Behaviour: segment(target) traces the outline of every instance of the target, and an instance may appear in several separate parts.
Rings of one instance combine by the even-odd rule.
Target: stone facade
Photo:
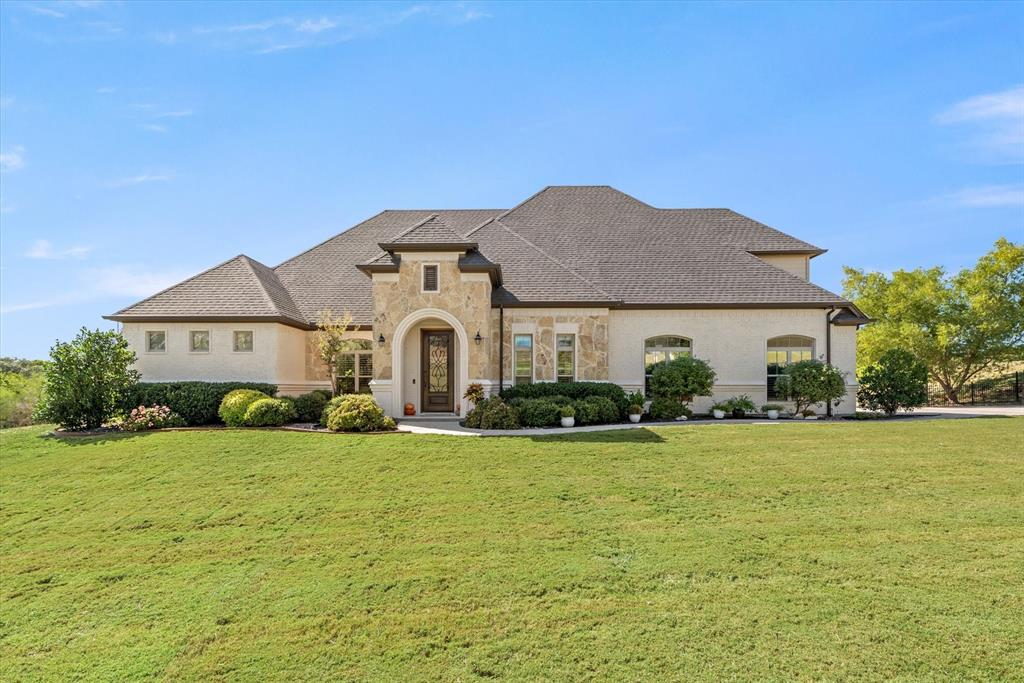
[[[609,312],[607,308],[554,309],[506,308],[504,316],[504,380],[507,385],[513,382],[513,334],[532,334],[534,339],[534,381],[556,381],[556,371],[554,347],[557,333],[568,333],[576,335],[576,380],[581,381],[607,381],[609,376],[608,361],[608,320]],[[497,344],[491,351],[490,366],[494,370],[490,379],[497,381],[499,358]],[[496,309],[491,312],[492,329],[498,330],[500,314]]]

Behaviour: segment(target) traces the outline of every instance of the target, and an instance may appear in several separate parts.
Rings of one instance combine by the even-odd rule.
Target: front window
[[[345,394],[362,393],[370,393],[370,382],[373,377],[372,352],[372,342],[368,340],[352,340],[351,344],[355,349],[344,353],[339,357],[338,376],[338,391]]]
[[[235,331],[233,334],[233,350],[236,352],[252,352],[254,348],[253,331]]]
[[[775,390],[776,381],[784,372],[786,366],[796,362],[814,359],[814,340],[810,338],[796,335],[789,335],[768,339],[766,359],[767,373],[767,395],[769,400],[779,398]]]
[[[533,336],[528,334],[518,334],[514,336],[514,380],[515,384],[528,384],[533,382]]]
[[[166,351],[166,331],[147,331],[145,336],[146,342],[146,351],[150,353],[162,353]]]
[[[654,368],[660,364],[664,364],[678,357],[692,355],[692,343],[690,339],[678,336],[665,335],[645,339],[644,350],[645,382],[645,393],[650,393],[650,382]]]
[[[575,382],[575,334],[558,334],[556,340],[557,382]]]
[[[205,353],[210,351],[210,335],[209,331],[194,331],[189,332],[189,348],[191,352]]]

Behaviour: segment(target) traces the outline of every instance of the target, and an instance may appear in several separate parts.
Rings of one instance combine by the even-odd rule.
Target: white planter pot
[[[815,415],[810,415],[812,416],[804,416],[803,419],[808,420],[817,420],[819,416]]]
[[[725,412],[721,410],[713,410],[713,415],[715,419],[724,419],[725,415]]]
[[[768,419],[773,420],[774,420],[778,419],[779,415],[779,411],[775,410],[769,410],[768,412],[767,410],[767,415]]]
[[[639,423],[639,422],[641,418],[641,414],[631,414],[633,413],[629,414],[629,419],[631,423]]]
[[[575,417],[561,417],[561,426],[566,428],[574,426],[575,422]]]

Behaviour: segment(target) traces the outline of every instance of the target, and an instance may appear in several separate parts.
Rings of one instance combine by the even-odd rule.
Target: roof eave
[[[791,249],[769,250],[748,250],[749,253],[755,256],[790,255],[805,255],[810,258],[814,258],[827,252],[827,249],[815,248],[807,249]]]
[[[490,275],[492,286],[499,287],[502,285],[502,273],[500,265],[494,264],[492,265],[459,265],[459,271],[465,273],[486,273]]]
[[[285,316],[222,315],[125,315],[114,314],[101,316],[105,319],[122,323],[131,322],[145,323],[154,322],[168,323],[195,322],[270,322],[282,324],[304,330],[313,330],[317,327],[306,321],[301,321]]]
[[[389,253],[402,252],[465,252],[476,250],[479,245],[475,242],[433,242],[413,243],[391,242],[382,242],[377,244],[382,250]]]

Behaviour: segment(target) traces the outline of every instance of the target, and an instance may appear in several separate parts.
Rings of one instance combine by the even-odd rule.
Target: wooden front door
[[[422,334],[421,373],[421,412],[452,412],[454,408],[453,336],[452,330],[440,331],[424,330]]]

